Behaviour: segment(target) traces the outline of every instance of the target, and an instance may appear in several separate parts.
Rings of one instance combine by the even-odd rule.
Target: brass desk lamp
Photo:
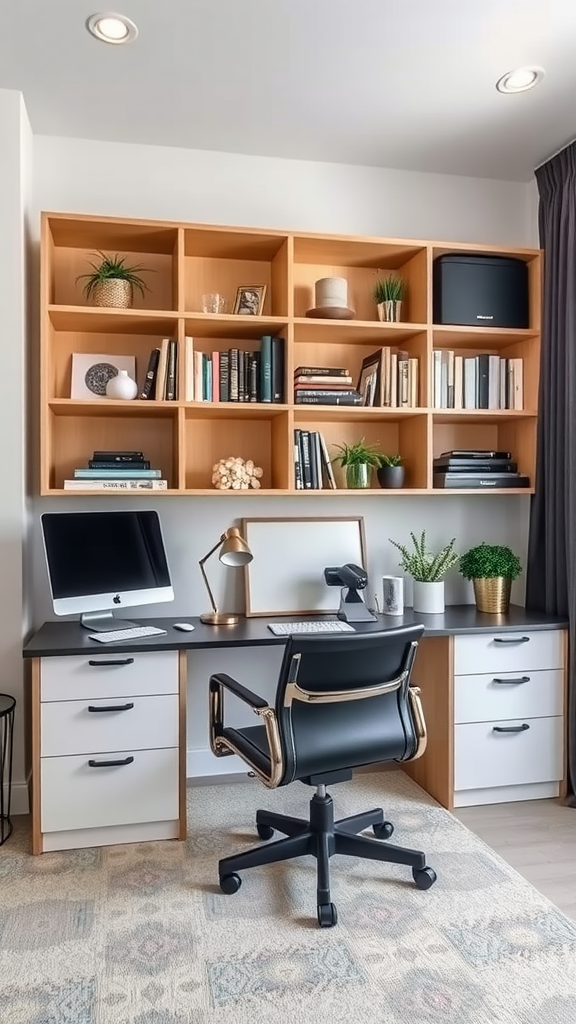
[[[220,613],[215,602],[204,568],[204,563],[220,546],[219,559],[224,565],[237,568],[249,564],[253,558],[252,552],[237,528],[232,527],[222,534],[218,541],[199,562],[200,569],[208,592],[213,611],[199,616],[202,623],[214,625],[233,625],[238,623],[240,617],[236,614]]]

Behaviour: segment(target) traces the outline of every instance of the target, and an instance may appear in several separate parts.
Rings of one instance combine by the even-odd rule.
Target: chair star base
[[[428,889],[436,879],[436,873],[428,866],[423,852],[378,841],[388,839],[394,830],[392,824],[384,820],[383,809],[377,808],[335,822],[333,799],[320,784],[310,802],[310,819],[306,820],[263,810],[257,810],[256,821],[257,832],[262,839],[270,839],[275,830],[284,833],[285,837],[269,844],[256,847],[237,855],[227,857],[219,861],[219,877],[222,891],[231,894],[238,891],[242,882],[236,872],[244,869],[291,859],[311,854],[317,858],[317,905],[318,921],[321,927],[329,927],[337,923],[337,913],[330,896],[330,858],[335,854],[339,854],[410,866],[414,880],[419,889]],[[369,826],[373,828],[375,839],[357,835]]]

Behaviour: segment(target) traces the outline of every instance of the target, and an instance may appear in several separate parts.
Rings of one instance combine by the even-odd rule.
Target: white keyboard
[[[89,635],[89,638],[102,643],[108,643],[141,638],[162,634],[166,634],[167,630],[152,626],[144,626],[142,627],[133,627],[122,629],[101,632]]]
[[[269,630],[276,635],[309,634],[340,633],[347,632],[355,632],[354,628],[349,624],[341,620],[315,620],[309,621],[269,623],[267,625]]]

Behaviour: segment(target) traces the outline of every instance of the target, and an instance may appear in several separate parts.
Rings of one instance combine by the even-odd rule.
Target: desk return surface
[[[235,627],[210,627],[191,617],[195,631],[185,634],[174,629],[174,619],[165,617],[135,621],[167,629],[166,634],[109,644],[105,648],[92,641],[78,622],[47,622],[27,641],[22,654],[33,663],[30,676],[31,780],[33,852],[167,838],[185,838],[187,650],[284,645],[286,637],[272,635],[265,619],[243,619]],[[379,616],[377,621],[356,627],[363,632],[421,621],[426,626],[412,677],[421,690],[429,737],[425,755],[404,769],[445,807],[557,796],[564,787],[565,684],[567,660],[567,622],[512,606],[507,617],[479,614],[473,606],[449,606],[442,615],[415,615],[409,608],[404,616]]]

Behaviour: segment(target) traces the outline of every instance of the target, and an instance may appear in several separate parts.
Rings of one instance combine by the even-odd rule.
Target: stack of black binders
[[[479,450],[454,450],[443,453],[433,460],[433,488],[477,488],[485,489],[508,488],[521,488],[528,487],[530,483],[529,476],[518,473],[516,461],[512,461],[512,454],[507,451]]]

